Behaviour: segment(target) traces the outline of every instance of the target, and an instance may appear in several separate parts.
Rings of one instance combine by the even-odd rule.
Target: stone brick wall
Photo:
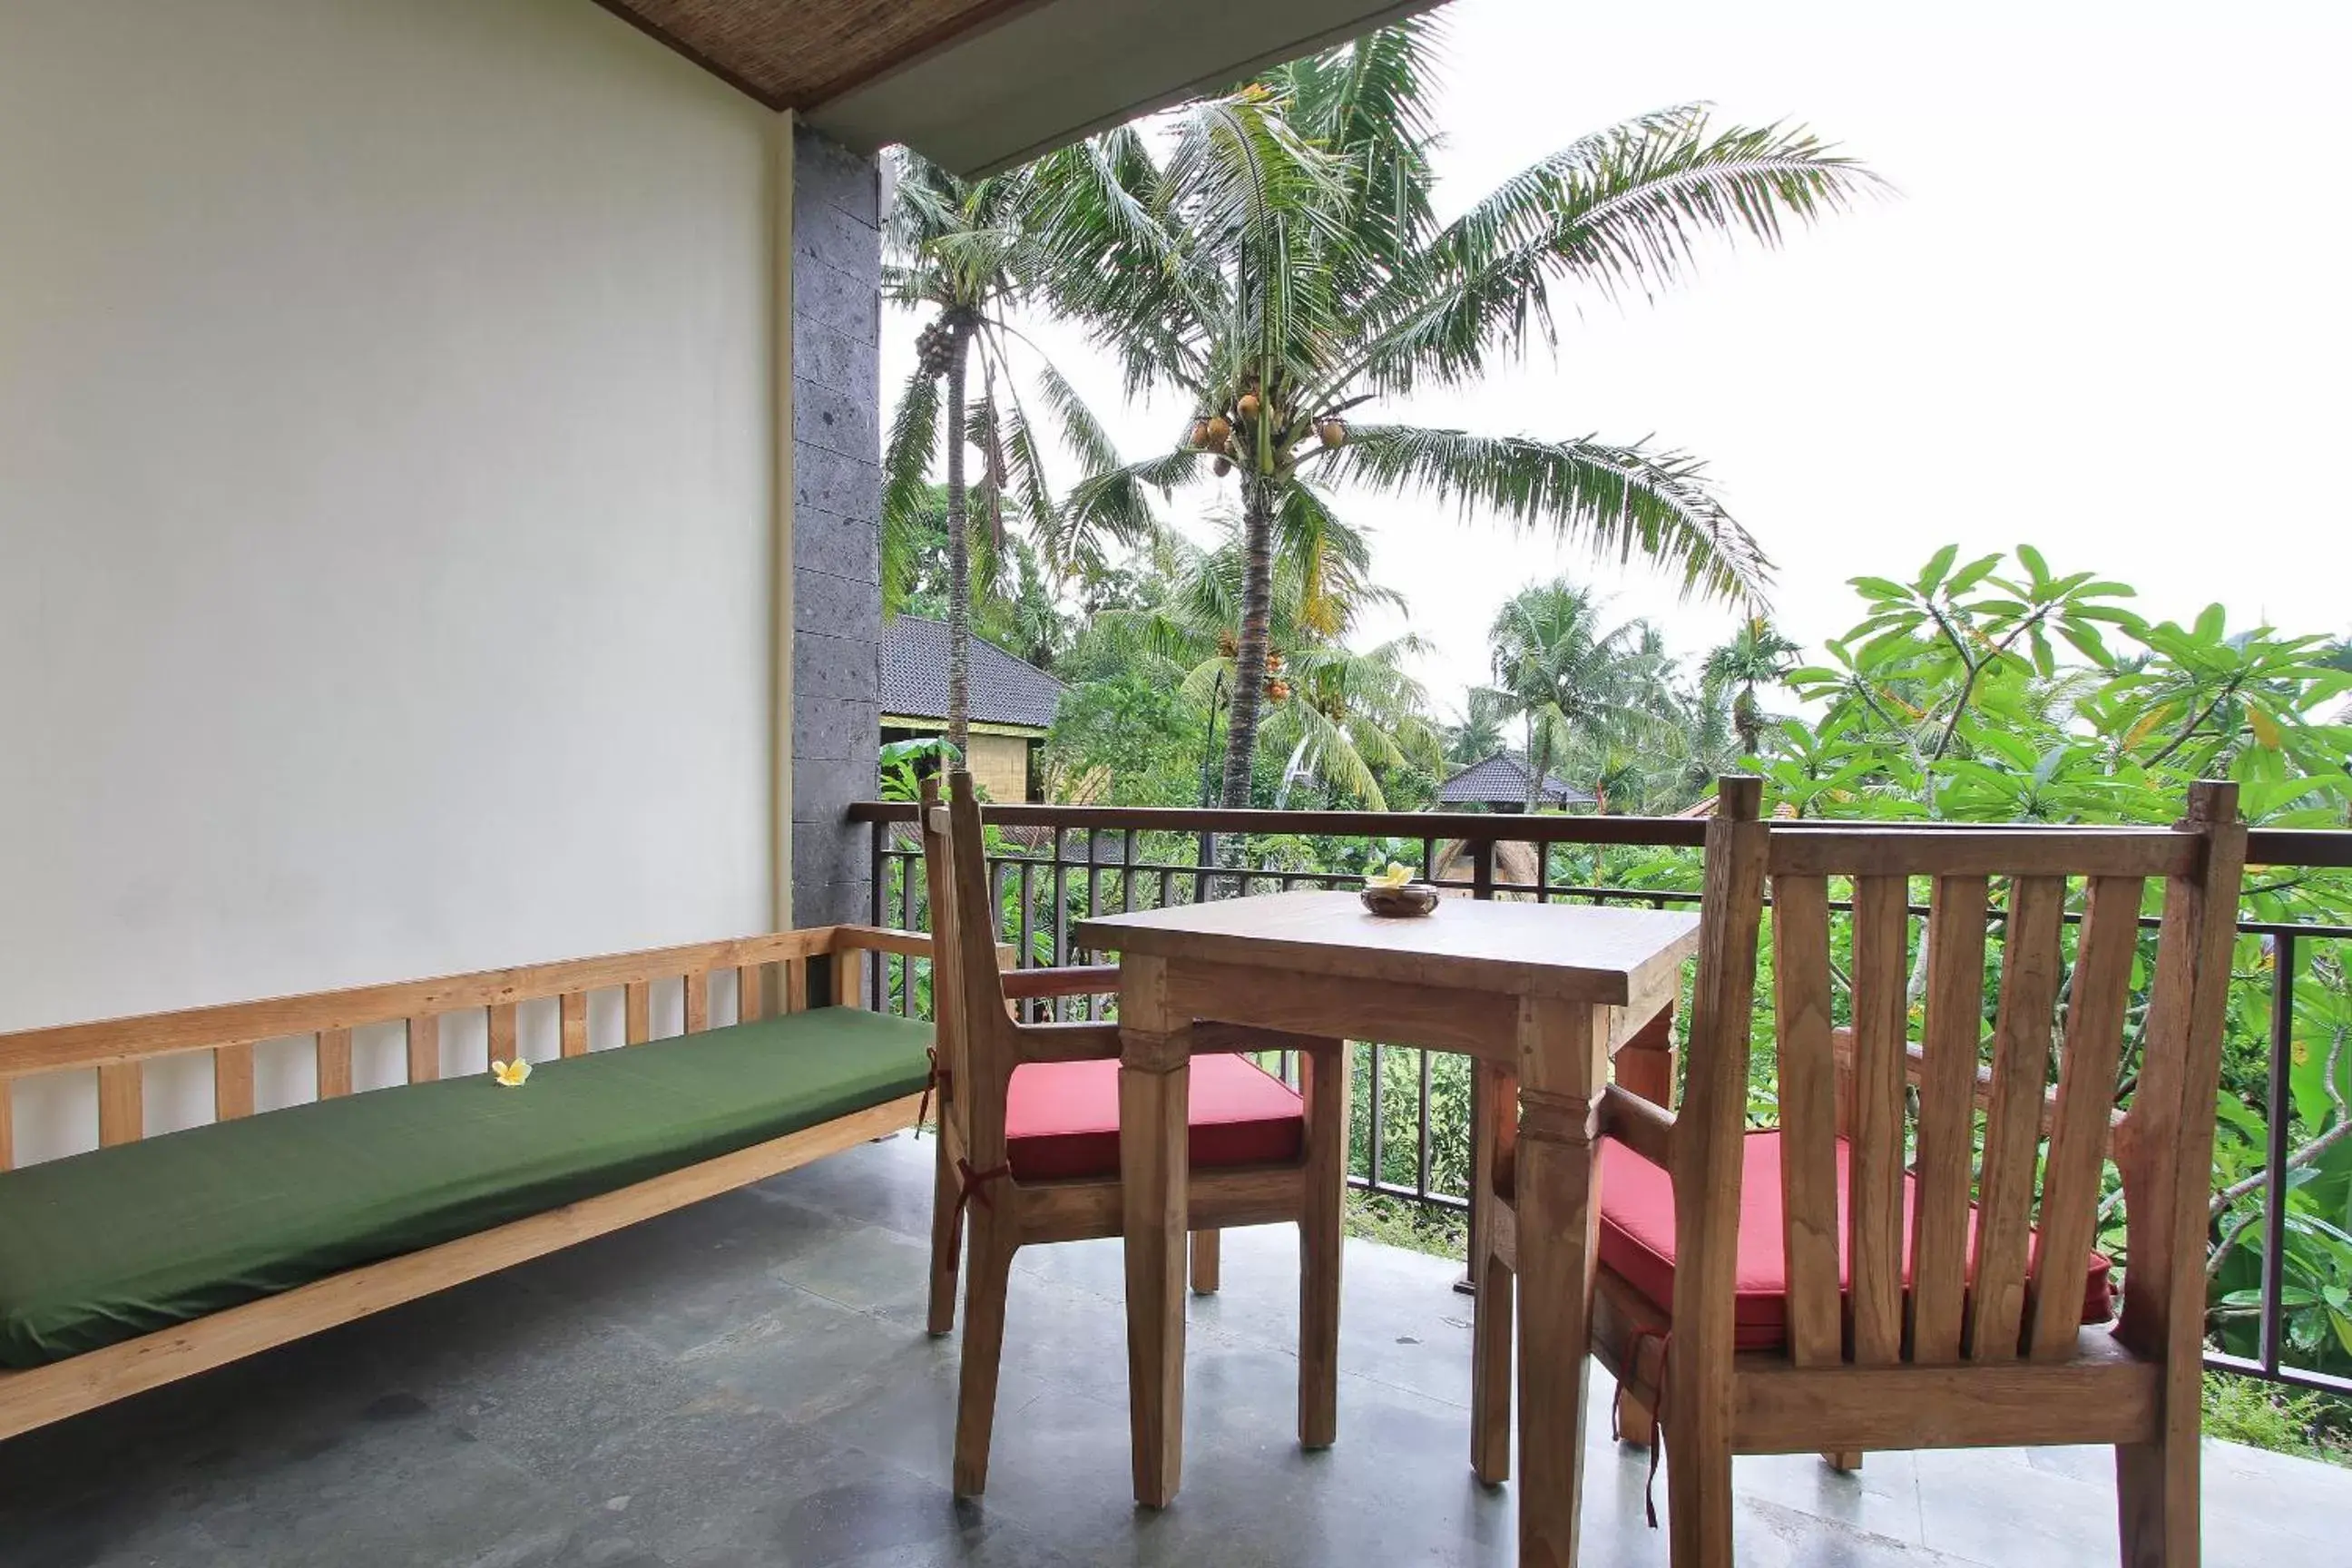
[[[845,821],[845,806],[875,793],[880,690],[879,504],[880,489],[878,170],[877,164],[803,127],[795,135],[793,225],[794,540],[793,839],[794,925],[864,921],[870,916],[870,864],[866,831]]]

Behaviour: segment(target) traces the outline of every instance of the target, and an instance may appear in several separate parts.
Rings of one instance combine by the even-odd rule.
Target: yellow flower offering
[[[520,1087],[526,1083],[531,1072],[531,1063],[519,1057],[511,1061],[491,1061],[490,1073],[500,1087]]]
[[[1384,868],[1368,874],[1365,879],[1368,888],[1380,889],[1402,888],[1412,880],[1412,869],[1402,862],[1391,860]]]

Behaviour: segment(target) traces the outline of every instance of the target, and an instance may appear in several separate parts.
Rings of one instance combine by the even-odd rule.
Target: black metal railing
[[[991,840],[985,858],[1009,941],[1024,968],[1082,962],[1071,928],[1089,915],[1289,889],[1354,887],[1373,852],[1413,862],[1423,880],[1473,897],[1696,909],[1705,821],[1678,818],[1013,805],[984,807]],[[1416,1047],[1359,1043],[1354,1047],[1349,1182],[1361,1190],[1457,1213],[1468,1207],[1467,1062]],[[2285,1325],[2289,1165],[2294,1110],[2289,1087],[2295,1040],[2295,978],[2319,951],[2352,955],[2352,925],[2242,920],[2238,930],[2267,942],[2267,1145],[2260,1188],[2262,1258],[2256,1355],[2209,1352],[2209,1366],[2301,1387],[2352,1395],[2352,1378],[2290,1363]],[[926,931],[929,920],[913,805],[873,802],[853,805],[850,817],[871,827],[872,917],[878,923]],[[2250,836],[2249,864],[2273,869],[2352,870],[2352,832],[2256,830]],[[928,961],[891,957],[872,973],[873,1005],[911,1014],[928,1014]],[[1656,853],[1608,880],[1600,879],[1601,851],[1629,848]],[[1433,1101],[1457,1093],[1465,1113],[1433,1126]],[[1099,1000],[1076,1005],[1099,1016]]]

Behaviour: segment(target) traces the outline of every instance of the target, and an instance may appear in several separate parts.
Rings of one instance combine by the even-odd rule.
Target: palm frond
[[[1639,555],[1680,574],[1684,592],[1760,604],[1769,581],[1770,564],[1753,538],[1727,514],[1705,484],[1703,464],[1683,454],[1603,442],[1592,437],[1559,441],[1397,426],[1355,427],[1340,453],[1336,480],[1391,490],[1419,489],[1467,512],[1486,508],[1524,526],[1544,526],[1626,563]]]
[[[1789,222],[1808,223],[1885,185],[1878,177],[1800,126],[1712,128],[1705,105],[1658,110],[1584,138],[1507,180],[1445,228],[1364,312],[1373,326],[1359,371],[1385,390],[1402,391],[1423,379],[1456,383],[1486,370],[1495,351],[1521,353],[1532,331],[1548,346],[1554,339],[1546,286],[1563,279],[1585,283],[1609,298],[1632,289],[1649,296],[1684,274],[1704,239],[1741,237],[1777,246]]]

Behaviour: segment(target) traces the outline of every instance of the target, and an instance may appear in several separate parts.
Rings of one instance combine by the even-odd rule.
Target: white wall
[[[771,485],[769,118],[750,102],[583,0],[93,0],[0,10],[0,1029],[738,933],[767,923]],[[19,1089],[20,1159],[87,1143],[77,1090]]]

